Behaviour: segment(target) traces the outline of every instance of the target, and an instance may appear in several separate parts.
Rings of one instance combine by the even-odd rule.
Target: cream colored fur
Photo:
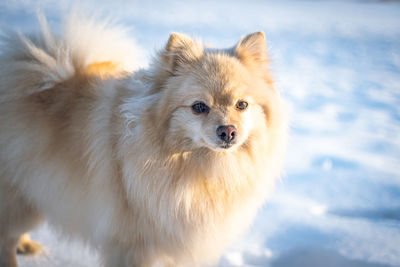
[[[15,253],[20,237],[44,219],[67,235],[78,237],[100,251],[105,266],[194,266],[215,263],[222,252],[249,225],[257,210],[268,196],[280,171],[286,137],[286,123],[283,103],[269,76],[264,34],[258,32],[243,39],[233,48],[224,50],[204,49],[201,43],[181,34],[172,34],[165,48],[158,53],[148,70],[134,71],[142,52],[127,38],[122,28],[105,23],[97,23],[72,16],[67,22],[61,38],[52,34],[44,19],[41,19],[41,34],[28,36],[8,32],[2,39],[0,68],[0,266],[16,266]],[[216,133],[217,126],[231,124],[237,128],[237,142],[230,148],[221,148]],[[211,108],[207,114],[195,114],[190,106],[201,100]],[[250,105],[245,111],[239,111],[234,107],[238,100],[246,100]],[[27,236],[22,236],[21,245],[31,242]]]

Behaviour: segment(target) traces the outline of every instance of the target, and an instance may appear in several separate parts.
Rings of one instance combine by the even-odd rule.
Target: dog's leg
[[[124,249],[122,245],[117,242],[112,242],[103,248],[104,262],[104,266],[107,267],[111,267],[115,266],[126,267],[130,266],[135,267],[138,265],[136,264],[129,264],[128,266],[128,254],[126,249]]]
[[[13,267],[17,266],[16,259],[16,254],[17,248],[23,254],[30,254],[40,252],[40,245],[37,243],[30,240],[29,235],[23,234],[32,229],[39,224],[42,220],[40,215],[35,208],[27,202],[15,188],[2,184],[1,183],[0,190],[0,267]],[[17,245],[19,241],[21,245]]]
[[[16,267],[17,265],[16,257],[15,252],[18,240],[17,238],[6,238],[2,236],[0,236],[0,267]]]
[[[124,253],[117,247],[113,247],[113,248],[110,247],[103,251],[104,262],[104,266],[106,267],[119,266],[123,267],[127,266],[127,265]]]
[[[117,245],[114,243],[111,247],[110,245],[103,249],[104,261],[104,266],[109,267],[117,266],[124,267],[148,267],[153,266],[153,262],[144,254],[142,248],[135,248],[137,249],[131,248],[127,249],[122,246]]]
[[[22,235],[19,241],[17,248],[17,253],[20,254],[27,254],[25,255],[32,254],[36,254],[40,252],[41,250],[41,245],[37,242],[31,240],[29,234],[30,233],[26,233]]]

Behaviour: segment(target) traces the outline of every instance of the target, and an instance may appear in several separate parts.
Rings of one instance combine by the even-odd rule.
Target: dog
[[[181,33],[172,33],[164,47],[159,51],[146,69],[138,69],[136,60],[142,52],[118,25],[72,16],[65,23],[63,34],[59,36],[52,32],[45,19],[41,19],[40,32],[29,36],[9,31],[1,36],[0,78],[0,266],[16,266],[16,249],[21,253],[36,253],[40,251],[40,244],[30,240],[28,232],[45,220],[52,226],[66,235],[79,238],[99,251],[103,266],[199,266],[216,263],[222,253],[250,224],[260,206],[264,203],[281,171],[287,133],[287,122],[284,102],[274,84],[269,67],[265,36],[262,32],[251,33],[229,49],[206,48],[201,42]]]

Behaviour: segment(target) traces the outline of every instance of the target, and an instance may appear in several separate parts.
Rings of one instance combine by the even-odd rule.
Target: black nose
[[[218,137],[222,140],[226,142],[230,142],[235,139],[237,133],[236,132],[236,128],[232,125],[222,125],[218,127],[216,131]]]

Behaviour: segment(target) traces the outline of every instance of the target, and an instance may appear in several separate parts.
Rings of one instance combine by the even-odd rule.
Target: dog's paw
[[[30,239],[28,234],[24,234],[20,239],[19,243],[17,247],[17,252],[18,254],[27,255],[37,254],[41,252],[42,250],[40,243],[33,241]]]

